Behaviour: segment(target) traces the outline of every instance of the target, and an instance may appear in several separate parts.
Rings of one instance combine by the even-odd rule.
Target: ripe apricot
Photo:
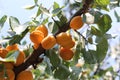
[[[6,48],[7,51],[18,50],[19,50],[18,45],[16,44],[12,44],[14,45],[8,45]]]
[[[60,57],[64,60],[71,60],[73,58],[74,54],[72,50],[70,49],[65,48],[61,47],[59,51]]]
[[[68,49],[74,47],[75,43],[75,41],[73,40],[68,40],[68,41],[63,43],[63,44],[60,45],[63,46],[61,47],[68,48]]]
[[[30,40],[34,43],[36,44],[40,44],[44,37],[44,33],[38,30],[34,30],[36,31],[31,32],[30,36]]]
[[[70,22],[70,26],[71,28],[76,30],[81,28],[82,27],[84,23],[83,24],[82,17],[80,16],[75,16],[75,18],[74,16]]]
[[[22,51],[21,50],[16,60],[16,63],[13,65],[17,66],[23,63],[25,59],[25,53]]]
[[[0,57],[5,58],[8,52],[6,49],[2,48],[0,48]]]
[[[48,34],[48,30],[45,25],[41,25],[39,26],[34,30],[38,30],[44,33],[44,37],[46,37]]]
[[[67,33],[63,32],[61,33],[56,36],[56,40],[59,45],[65,48],[71,48],[75,45],[75,41],[73,40],[72,39],[71,35]]]
[[[53,47],[56,43],[56,40],[54,36],[51,35],[46,37],[42,40],[41,44],[44,49],[49,49]]]
[[[8,69],[13,69],[14,66],[13,63],[9,62],[3,62],[5,68]]]
[[[65,32],[63,32],[59,33],[56,37],[56,40],[58,44],[62,44],[68,41],[68,40],[72,40],[72,39],[71,35]]]
[[[0,72],[0,80],[14,80],[15,79],[15,75],[12,69],[7,69],[4,71]]]
[[[16,80],[33,80],[33,76],[31,71],[23,71],[21,72],[17,75]]]

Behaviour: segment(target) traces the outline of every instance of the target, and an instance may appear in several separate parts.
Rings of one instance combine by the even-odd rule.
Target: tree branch
[[[28,57],[24,63],[18,66],[13,69],[15,73],[16,76],[22,71],[26,69],[30,66],[33,65],[33,66],[37,65],[37,64],[42,62],[43,58],[39,58],[39,56],[45,53],[45,49],[41,47],[43,46],[39,45],[39,48],[33,51],[33,53]],[[60,33],[63,32],[68,31],[66,30],[70,29],[69,25],[72,18],[76,16],[79,16],[87,12],[89,8],[89,6],[92,2],[94,0],[85,0],[83,7],[84,8],[82,8],[75,13],[68,22],[61,27],[58,32],[54,34],[55,36]]]
[[[69,26],[71,19],[72,21],[72,18],[76,16],[80,16],[85,13],[88,12],[90,4],[94,1],[92,0],[85,0],[85,1],[82,8],[77,11],[70,19],[67,23],[62,26],[57,33],[54,34],[56,35],[62,32],[66,32],[69,28],[70,30],[70,24]]]

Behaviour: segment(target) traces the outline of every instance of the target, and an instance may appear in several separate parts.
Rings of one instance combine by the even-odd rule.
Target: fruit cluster
[[[20,51],[17,44],[13,44],[15,45],[9,45],[5,48],[0,48],[0,57],[4,59],[6,58],[9,53],[9,52],[14,51],[19,51],[19,53],[16,59],[16,60],[15,64],[14,62],[2,62],[1,60],[0,64],[3,65],[3,68],[0,72],[0,80],[15,80],[15,74],[13,70],[16,66],[18,66],[24,62],[26,57],[25,58],[25,53],[22,51]],[[29,71],[24,71],[20,73],[19,73],[17,77],[16,76],[16,80],[33,80],[33,77],[31,72]],[[20,74],[23,73],[25,74]],[[27,75],[29,76],[26,76]]]
[[[43,48],[47,50],[48,49],[50,49],[54,47],[54,45],[58,44],[59,45],[60,45],[59,49],[59,53],[60,57],[64,60],[71,60],[74,55],[74,53],[72,49],[74,47],[75,43],[75,42],[72,37],[72,35],[66,32],[62,32],[56,35],[57,36],[49,35],[48,36],[48,31],[45,25],[42,25],[38,26],[35,30],[30,33],[30,39],[34,44],[34,49],[37,49],[39,46],[41,44]],[[75,30],[80,29],[83,25],[84,24],[82,20],[82,17],[80,16],[75,16],[70,22],[70,28]]]
[[[48,30],[45,25],[41,25],[39,26],[35,29],[35,30],[30,33],[30,39],[34,44],[34,49],[37,49],[39,47],[40,43],[42,47],[47,50],[53,48],[57,43],[60,46],[58,52],[59,50],[59,53],[60,57],[64,60],[71,60],[73,58],[74,54],[73,50],[72,49],[75,45],[75,41],[72,37],[72,35],[66,32],[62,32],[56,35],[57,36],[49,35],[48,34]],[[6,57],[10,51],[19,51],[19,55],[17,56],[16,61],[15,63],[11,62],[0,62],[4,67],[4,69],[2,70],[0,70],[0,80],[15,80],[16,77],[16,80],[33,80],[33,76],[31,71],[27,71],[25,70],[21,72],[15,77],[15,74],[13,70],[15,67],[21,65],[23,62],[24,64],[25,58],[26,60],[25,53],[23,51],[19,50],[18,45],[16,44],[12,45],[9,45],[5,48],[0,48],[0,58],[6,58]],[[70,24],[71,29],[72,29],[76,30],[81,28],[83,25],[82,18],[79,16],[74,17],[71,21]]]

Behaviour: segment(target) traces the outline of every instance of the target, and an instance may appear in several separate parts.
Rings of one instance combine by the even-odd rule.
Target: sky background
[[[29,10],[25,10],[23,7],[27,5],[31,5],[34,4],[34,0],[20,0],[22,1],[18,0],[0,0],[0,17],[2,17],[4,15],[13,16],[18,18],[21,24],[22,24],[30,20],[31,20],[31,16],[35,14],[33,13],[35,13],[37,9]],[[114,11],[115,9],[118,13],[119,15],[120,11],[120,7],[116,8],[110,11],[111,12],[107,12],[111,17],[113,22],[112,25],[113,25],[109,32],[110,33],[114,35],[115,34],[120,35],[120,23],[116,22],[116,19],[114,15]],[[43,6],[47,8],[50,8],[54,1],[55,1],[60,4],[61,7],[63,4],[63,0],[39,0],[39,3],[42,3]],[[6,23],[0,34],[0,36],[6,35],[6,33],[9,27],[8,23]],[[110,41],[114,41],[111,43],[114,44],[118,43],[118,38],[115,39]]]
[[[32,16],[36,13],[37,9],[38,8],[36,8],[32,10],[27,10],[23,8],[27,5],[33,5],[34,4],[34,0],[20,0],[22,1],[18,0],[0,0],[0,18],[4,15],[17,17],[19,20],[21,24],[26,23],[24,22],[30,21]],[[54,2],[55,1],[60,4],[61,7],[63,4],[62,0],[38,0],[41,5],[41,2],[43,6],[49,9],[52,5]],[[4,26],[4,27],[1,32],[0,34],[0,38],[1,40],[1,36],[6,35],[8,34],[6,33],[9,27],[9,25],[7,22]]]

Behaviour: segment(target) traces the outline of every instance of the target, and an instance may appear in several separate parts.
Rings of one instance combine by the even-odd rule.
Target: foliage
[[[107,78],[103,76],[109,71],[115,73],[112,68],[112,67],[105,70],[104,71],[101,67],[109,49],[109,44],[108,40],[112,38],[113,38],[112,35],[107,33],[110,29],[112,26],[112,20],[110,16],[106,13],[103,13],[109,11],[113,8],[111,2],[117,0],[111,0],[113,1],[107,0],[93,0],[89,7],[90,9],[86,12],[88,13],[93,16],[94,16],[94,22],[90,24],[87,24],[87,19],[85,13],[82,15],[83,21],[87,26],[87,30],[86,30],[83,35],[81,29],[77,30],[69,29],[68,28],[67,33],[70,33],[75,41],[75,46],[72,48],[74,52],[74,57],[70,60],[66,61],[62,59],[59,55],[59,50],[60,46],[57,44],[52,48],[48,50],[45,50],[44,54],[39,56],[44,59],[41,64],[37,66],[37,69],[32,69],[32,73],[33,72],[35,76],[35,80],[41,79],[44,78],[44,79],[51,78],[51,76],[53,76],[52,78],[62,80],[79,80],[79,79],[83,80],[87,79],[91,80],[94,79],[99,80],[101,77],[101,79],[105,79]],[[30,10],[37,8],[37,11],[34,13],[36,14],[31,20],[31,21],[26,22],[23,24],[20,23],[19,19],[13,16],[9,16],[5,15],[0,18],[0,29],[1,31],[4,26],[8,17],[9,20],[9,27],[10,25],[9,32],[10,35],[6,36],[8,37],[3,37],[2,41],[7,40],[9,40],[8,41],[4,43],[0,43],[4,48],[7,47],[3,45],[7,44],[11,45],[17,43],[21,46],[25,46],[28,44],[21,44],[24,39],[27,43],[27,39],[26,41],[25,38],[30,33],[35,30],[35,29],[38,25],[42,24],[46,25],[48,30],[50,31],[49,34],[56,36],[56,33],[63,29],[66,24],[70,25],[69,21],[73,18],[69,18],[66,14],[68,9],[69,16],[73,16],[74,14],[73,12],[78,10],[82,8],[83,4],[81,4],[88,0],[83,0],[80,2],[77,0],[73,1],[75,2],[70,2],[70,0],[64,0],[66,1],[64,2],[69,4],[64,4],[64,6],[60,6],[58,2],[54,2],[51,9],[49,9],[45,8],[41,3],[40,5],[38,0],[34,0],[34,4],[32,5],[26,6],[25,9]],[[8,53],[10,54],[4,59],[0,57],[0,61],[7,62],[15,62],[17,57],[19,53],[19,51],[13,51]],[[26,54],[29,60],[30,53],[34,52],[35,51],[32,47],[33,43],[30,43],[30,47],[26,47],[28,48],[23,50]],[[120,21],[120,17],[117,12],[118,11],[114,11],[115,17],[116,17],[118,22]],[[80,64],[79,60],[83,60],[81,61],[85,62],[84,65],[78,67],[76,64]],[[119,0],[116,6],[119,6],[120,2]],[[44,67],[44,70],[43,70],[39,68]],[[70,6],[68,8],[64,7],[66,6]],[[94,46],[92,49],[90,47]],[[0,67],[2,67],[1,63]],[[33,65],[35,64],[30,64]]]

